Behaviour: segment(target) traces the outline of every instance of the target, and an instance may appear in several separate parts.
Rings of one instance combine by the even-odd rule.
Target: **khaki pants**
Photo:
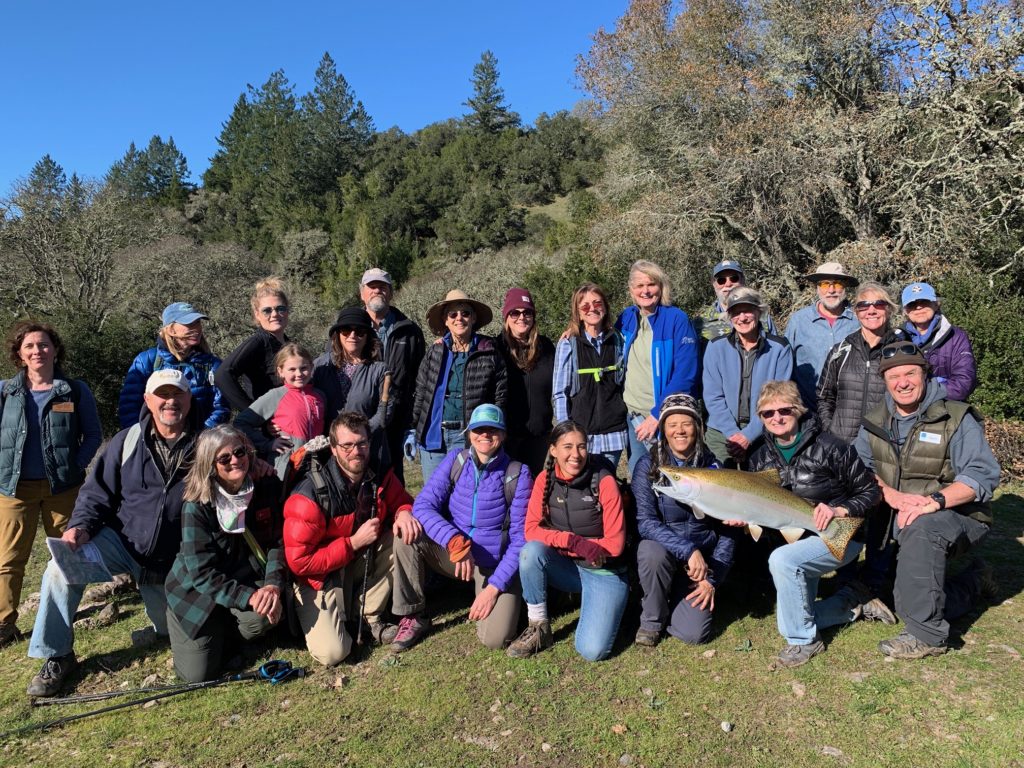
[[[388,526],[376,544],[369,547],[345,567],[328,575],[321,590],[316,590],[303,581],[296,580],[293,589],[296,616],[305,638],[308,650],[315,660],[326,666],[336,666],[350,654],[353,640],[345,626],[347,617],[364,615],[370,624],[379,621],[387,608],[391,591],[393,552],[393,536]],[[373,553],[372,568],[367,578],[366,606],[363,614],[361,585],[365,571],[367,553]]]
[[[76,487],[55,495],[51,493],[48,480],[23,480],[18,483],[14,497],[0,495],[0,624],[13,624],[18,619],[17,610],[20,600],[25,567],[30,556],[40,517],[48,537],[60,538],[65,529],[74,507],[80,487]]]
[[[416,543],[408,544],[398,539],[395,544],[394,603],[394,612],[401,617],[422,612],[425,607],[424,590],[426,565],[436,572],[449,578],[455,578],[455,568],[446,549],[422,535]],[[477,622],[477,637],[484,645],[492,649],[500,649],[515,637],[522,602],[519,582],[517,577],[507,591],[499,594],[496,604],[487,618]],[[494,572],[476,567],[474,571],[475,594],[479,595],[486,585],[486,578]]]

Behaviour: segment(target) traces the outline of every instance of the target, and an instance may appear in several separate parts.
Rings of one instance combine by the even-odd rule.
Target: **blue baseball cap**
[[[208,317],[195,309],[193,305],[187,302],[176,302],[169,305],[163,310],[162,317],[162,325],[166,326],[172,323],[178,323],[183,325],[187,325],[197,320],[208,320]]]
[[[732,271],[736,272],[740,275],[745,277],[745,274],[740,263],[734,260],[723,260],[716,265],[713,270],[713,277],[717,277],[722,271]]]
[[[491,427],[502,430],[506,430],[505,418],[501,408],[493,404],[481,404],[473,410],[469,423],[466,429],[471,430],[483,427]]]
[[[901,303],[904,307],[913,302],[922,300],[933,301],[937,301],[937,295],[934,288],[930,284],[923,282],[910,283],[902,292],[901,297]]]

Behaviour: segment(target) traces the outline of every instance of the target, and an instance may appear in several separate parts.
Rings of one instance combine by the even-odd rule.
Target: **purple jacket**
[[[521,469],[512,503],[507,545],[502,553],[503,534],[502,529],[506,514],[505,495],[503,486],[505,471],[511,459],[503,451],[481,468],[474,458],[468,459],[454,488],[449,491],[451,467],[461,448],[449,452],[432,474],[426,485],[414,500],[413,514],[421,523],[427,536],[442,547],[446,547],[451,539],[460,532],[472,541],[471,554],[477,565],[484,570],[494,569],[487,581],[504,593],[518,572],[519,553],[525,542],[525,515],[533,483],[529,470],[524,463]]]
[[[976,363],[971,344],[967,335],[963,329],[952,325],[944,315],[940,315],[938,324],[927,341],[922,344],[911,324],[907,324],[912,337],[920,347],[931,368],[932,376],[946,387],[948,399],[962,401],[966,401],[969,396],[977,387]]]

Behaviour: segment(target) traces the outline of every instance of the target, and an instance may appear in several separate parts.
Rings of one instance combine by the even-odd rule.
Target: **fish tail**
[[[832,555],[839,561],[843,560],[848,545],[854,535],[863,523],[863,518],[841,517],[836,517],[820,535]]]

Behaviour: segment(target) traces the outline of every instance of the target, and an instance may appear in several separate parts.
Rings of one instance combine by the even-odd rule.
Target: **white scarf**
[[[245,530],[245,512],[251,501],[254,491],[254,483],[248,478],[237,493],[231,493],[218,483],[217,488],[217,496],[215,500],[218,521],[222,530],[227,533],[236,534],[242,534]]]

